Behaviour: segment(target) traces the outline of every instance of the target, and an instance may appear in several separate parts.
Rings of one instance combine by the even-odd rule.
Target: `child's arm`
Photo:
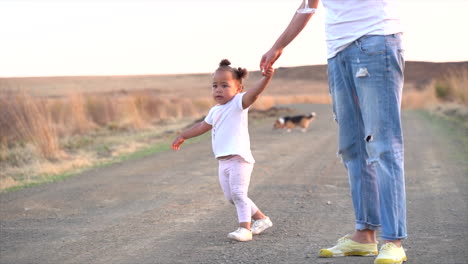
[[[206,121],[201,121],[190,128],[184,131],[173,141],[172,145],[172,149],[175,150],[179,150],[183,142],[187,139],[201,135],[212,129],[212,126],[205,122]]]
[[[270,82],[271,79],[274,74],[274,69],[270,66],[265,72],[263,77],[256,83],[254,87],[248,89],[247,91],[244,95],[242,99],[242,105],[244,109],[248,108],[251,105],[256,101],[258,97],[264,90]]]

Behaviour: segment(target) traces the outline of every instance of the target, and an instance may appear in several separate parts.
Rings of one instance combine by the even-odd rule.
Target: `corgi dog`
[[[286,129],[289,133],[293,128],[297,127],[301,127],[302,132],[306,132],[310,124],[316,116],[316,112],[313,112],[308,115],[287,116],[279,117],[275,122],[273,126],[274,129]]]

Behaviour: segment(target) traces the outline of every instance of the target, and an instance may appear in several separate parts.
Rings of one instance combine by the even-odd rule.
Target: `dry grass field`
[[[176,131],[204,115],[213,104],[210,94],[211,74],[170,75],[53,77],[15,78],[0,78],[0,190],[41,181],[45,175],[53,175],[88,166],[115,158],[123,153],[130,153],[164,139],[165,131]],[[452,102],[468,106],[468,62],[450,63],[407,62],[404,94],[402,103],[404,108],[425,108],[442,101]],[[328,91],[326,65],[278,68],[274,78],[268,89],[254,105],[253,109],[264,110],[280,104],[310,103],[321,104],[329,104],[331,100]],[[259,78],[259,71],[253,71],[245,83],[247,88]]]

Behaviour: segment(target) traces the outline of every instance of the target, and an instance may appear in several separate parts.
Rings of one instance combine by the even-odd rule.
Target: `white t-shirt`
[[[211,108],[204,121],[212,126],[212,146],[214,154],[216,158],[231,155],[239,155],[251,164],[255,162],[250,149],[250,141],[248,129],[248,108],[243,109],[242,102],[242,98],[245,93],[236,94],[230,101],[223,105],[217,105]]]
[[[365,35],[388,35],[403,32],[401,23],[399,19],[398,12],[397,0],[321,0],[326,10],[325,28],[327,45],[327,57],[332,58],[339,52],[343,50],[350,44],[359,38]]]

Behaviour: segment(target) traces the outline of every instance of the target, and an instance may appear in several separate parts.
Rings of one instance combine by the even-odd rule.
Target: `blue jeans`
[[[404,175],[404,158],[403,139],[401,121],[401,99],[404,76],[404,67],[403,50],[401,46],[401,34],[385,35],[366,35],[357,40],[328,61],[328,77],[335,118],[339,126],[339,148],[338,153],[341,157],[348,173],[356,220],[356,230],[362,230],[367,229],[376,230],[381,226],[381,237],[386,240],[394,240],[406,238],[406,201]]]

